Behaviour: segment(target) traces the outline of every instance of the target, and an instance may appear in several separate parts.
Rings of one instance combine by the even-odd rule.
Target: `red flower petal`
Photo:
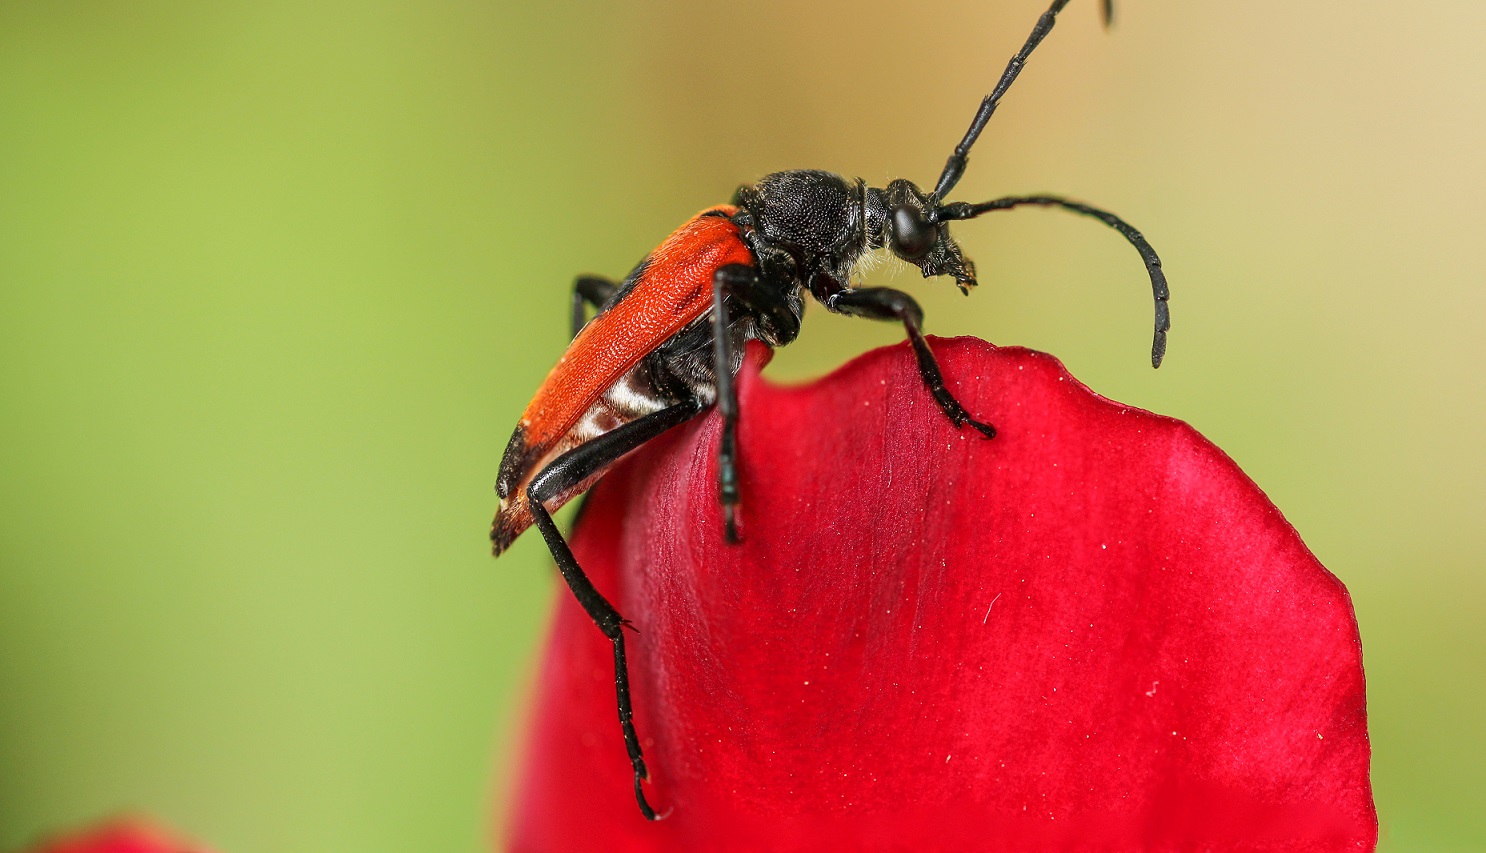
[[[120,818],[109,821],[79,833],[49,840],[36,849],[33,853],[208,853],[207,848],[182,841],[139,819]]]
[[[1369,850],[1376,842],[1359,639],[1349,597],[1253,483],[1224,454],[1184,424],[1096,397],[1047,355],[960,339],[934,342],[953,391],[1001,431],[993,442],[952,428],[925,391],[906,347],[874,351],[812,386],[784,389],[759,380],[757,352],[741,381],[744,545],[723,543],[714,458],[720,423],[714,414],[679,429],[625,462],[596,487],[573,543],[580,562],[641,633],[629,641],[638,725],[655,781],[649,799],[673,816],[647,824],[636,809],[616,717],[609,644],[564,594],[542,668],[534,729],[511,826],[515,850]]]

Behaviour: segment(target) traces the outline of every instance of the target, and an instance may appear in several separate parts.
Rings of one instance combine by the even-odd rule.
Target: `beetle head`
[[[976,285],[974,265],[962,252],[950,234],[946,223],[941,217],[937,199],[924,193],[910,181],[898,179],[891,182],[885,190],[872,189],[866,190],[864,219],[868,243],[871,248],[887,247],[897,257],[918,267],[925,277],[944,275],[953,277],[958,287],[966,293]]]

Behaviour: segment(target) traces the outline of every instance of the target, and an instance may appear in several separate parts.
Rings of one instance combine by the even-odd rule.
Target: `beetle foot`
[[[956,425],[961,428],[967,424],[982,434],[985,439],[993,439],[997,434],[995,427],[988,423],[981,422],[972,418],[965,414],[962,419]]]
[[[634,792],[639,807],[646,820],[653,822],[663,820],[672,814],[674,808],[667,808],[664,812],[658,813],[648,804],[643,792],[642,783],[648,776],[637,770],[634,779]]]

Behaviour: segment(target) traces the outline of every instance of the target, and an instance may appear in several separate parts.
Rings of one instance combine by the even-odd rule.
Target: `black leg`
[[[742,264],[730,264],[719,268],[714,274],[713,313],[713,347],[718,406],[723,418],[723,427],[719,450],[719,487],[727,542],[740,542],[737,526],[737,507],[741,500],[737,469],[736,427],[738,416],[735,376],[739,357],[730,327],[729,301],[735,302],[754,319],[762,336],[780,345],[793,340],[798,334],[800,321],[788,305],[780,289],[767,286],[754,267]]]
[[[574,283],[572,298],[572,336],[576,337],[587,322],[585,304],[591,306],[596,310],[601,309],[610,300],[619,286],[611,280],[595,276],[579,276]]]
[[[995,436],[997,430],[990,424],[973,419],[946,387],[941,371],[921,331],[923,317],[921,308],[909,294],[890,288],[859,288],[840,291],[830,295],[824,301],[825,307],[832,312],[881,320],[898,320],[902,322],[914,348],[922,378],[939,406],[957,427],[969,425],[989,439]]]
[[[544,504],[581,484],[604,467],[653,438],[696,415],[703,407],[699,401],[691,400],[637,419],[565,453],[547,466],[532,480],[527,492],[531,514],[573,595],[613,646],[617,701],[620,724],[634,774],[634,791],[641,813],[649,820],[661,819],[645,800],[641,783],[649,777],[633,722],[633,714],[622,629],[629,624],[594,586],[579,565]]]
[[[726,297],[733,287],[733,282],[751,278],[754,274],[752,268],[741,265],[729,265],[718,269],[714,275],[713,314],[713,347],[717,402],[723,421],[718,457],[719,494],[724,516],[725,538],[730,543],[737,543],[739,539],[736,520],[740,491],[737,474],[735,433],[738,416],[738,406],[732,365],[734,357],[729,329],[729,317]]]

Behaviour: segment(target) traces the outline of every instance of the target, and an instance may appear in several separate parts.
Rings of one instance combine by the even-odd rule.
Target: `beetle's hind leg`
[[[572,335],[575,339],[587,322],[586,306],[590,306],[596,311],[602,309],[610,300],[620,285],[609,279],[597,276],[579,276],[574,283],[572,294]]]
[[[881,320],[898,320],[902,322],[915,352],[923,381],[941,409],[957,427],[968,425],[977,430],[988,439],[996,436],[996,430],[991,424],[974,419],[946,387],[941,370],[921,330],[923,318],[922,308],[909,294],[895,289],[878,287],[842,290],[832,294],[822,302],[832,312]]]
[[[642,417],[608,432],[565,453],[544,468],[531,482],[527,490],[530,511],[565,581],[579,603],[613,646],[617,703],[621,729],[634,774],[634,791],[641,812],[649,821],[661,818],[646,801],[641,784],[649,776],[633,721],[633,711],[622,630],[628,624],[613,606],[594,586],[580,566],[544,504],[579,486],[587,479],[632,450],[696,415],[703,407],[700,401],[692,399]]]

